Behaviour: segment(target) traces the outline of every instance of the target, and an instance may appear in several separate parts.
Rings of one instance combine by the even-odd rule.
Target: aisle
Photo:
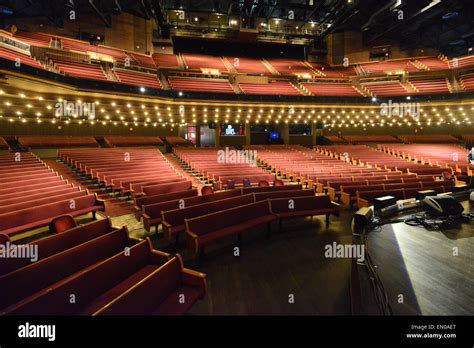
[[[126,198],[112,197],[111,195],[104,193],[99,190],[95,184],[93,184],[89,181],[84,180],[70,170],[70,168],[59,162],[55,160],[51,159],[45,159],[44,162],[53,169],[63,176],[63,178],[68,180],[76,185],[80,186],[84,189],[88,189],[90,193],[97,193],[99,198],[100,199],[105,200],[105,215],[113,217],[133,213],[133,206],[132,201],[127,201]]]

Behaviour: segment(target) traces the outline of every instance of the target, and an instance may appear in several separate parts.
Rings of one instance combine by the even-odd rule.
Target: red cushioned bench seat
[[[257,202],[262,200],[271,199],[289,198],[300,197],[314,196],[315,194],[314,190],[312,189],[304,189],[300,190],[294,190],[280,191],[260,192],[254,193],[255,197],[255,199]]]
[[[189,198],[198,196],[198,189],[189,189],[191,190],[186,190],[149,196],[144,196],[135,198],[134,201],[135,205],[134,209],[135,215],[138,221],[140,221],[143,212],[142,210],[144,205],[150,205],[170,201]]]
[[[181,191],[185,190],[192,189],[192,182],[190,181],[183,181],[181,182],[171,183],[167,184],[163,184],[147,186],[142,187],[142,192],[143,194],[148,196],[166,193]]]
[[[109,315],[179,315],[186,314],[196,302],[204,297],[207,291],[206,277],[204,274],[184,268],[181,257],[177,255],[117,298],[93,314],[94,316]]]
[[[224,199],[239,196],[241,195],[241,190],[235,189],[237,190],[231,190],[205,195],[189,197],[147,205],[142,205],[142,210],[143,222],[146,230],[149,232],[152,226],[158,226],[162,221],[162,212],[177,209],[183,209],[189,207]]]
[[[0,207],[0,216],[7,213],[34,207],[66,200],[74,199],[88,195],[88,191],[81,191],[78,186],[74,191],[60,194],[51,194],[46,197],[42,198],[38,198],[31,200],[27,200],[19,203],[1,206]]]
[[[191,219],[185,219],[187,242],[188,248],[196,253],[201,248],[202,253],[204,247],[229,236],[238,235],[254,227],[264,224],[269,224],[277,219],[276,215],[272,214],[270,209],[269,200],[258,202],[234,208],[221,211]]]
[[[208,195],[210,196],[214,196],[215,200],[209,202],[172,210],[165,211],[161,211],[161,221],[163,225],[163,233],[169,240],[174,236],[178,236],[179,233],[185,231],[185,220],[190,219],[204,215],[209,214],[228,209],[253,203],[256,201],[252,193],[247,195],[237,196],[229,198],[219,199],[224,196],[220,196]]]
[[[0,207],[8,205],[13,205],[28,201],[40,200],[47,197],[76,192],[80,189],[72,184],[69,185],[63,185],[56,187],[48,188],[41,190],[33,191],[29,194],[20,193],[18,194],[10,194],[0,197]]]
[[[84,215],[92,212],[94,217],[96,212],[105,210],[105,202],[98,199],[96,194],[85,196],[28,208],[3,214],[0,214],[0,233],[10,235],[19,233],[42,227],[49,225],[52,219],[57,216],[67,214],[74,216]]]
[[[115,299],[164,264],[170,259],[170,255],[152,249],[150,240],[144,240],[130,247],[127,254],[122,252],[97,263],[92,267],[83,272],[79,272],[58,282],[10,308],[6,314],[13,315],[90,315]],[[75,294],[75,303],[70,303],[70,294]]]
[[[95,265],[96,263],[123,252],[127,248],[131,247],[139,242],[138,240],[129,238],[126,228],[121,229],[98,237],[85,243],[76,246],[14,271],[6,274],[0,277],[0,287],[3,290],[0,299],[0,309],[5,309],[9,306],[14,305],[21,301],[25,301],[29,297],[34,295],[78,272],[82,272]]]
[[[266,192],[285,191],[294,190],[302,190],[302,185],[298,184],[294,185],[275,186],[259,187],[246,187],[242,188],[243,195],[244,194],[253,193],[253,192],[257,193]]]
[[[117,228],[112,227],[111,220],[107,218],[76,227],[72,229],[33,242],[28,244],[36,245],[39,250],[38,261],[86,242],[106,234],[117,230]],[[30,260],[26,258],[11,258],[3,260],[0,264],[0,275],[2,275],[26,266],[30,264]]]
[[[326,215],[326,223],[329,224],[329,219],[330,215],[339,215],[339,205],[336,203],[331,201],[328,195],[324,195],[320,196],[302,197],[271,199],[270,204],[271,212],[277,216],[280,220],[284,219],[320,215]]]

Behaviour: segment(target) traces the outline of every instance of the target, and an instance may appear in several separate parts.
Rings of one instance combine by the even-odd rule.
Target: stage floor
[[[395,315],[474,315],[474,221],[465,223],[457,223],[447,228],[431,231],[421,227],[410,226],[404,223],[385,225],[380,229],[369,233],[368,237],[369,247],[369,252],[377,268],[377,272],[383,283]],[[466,212],[474,213],[474,204],[464,200],[463,205]]]

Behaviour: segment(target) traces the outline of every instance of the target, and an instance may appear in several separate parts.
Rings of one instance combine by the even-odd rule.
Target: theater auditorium
[[[473,315],[474,263],[474,157],[474,8],[469,0],[261,0],[117,1],[91,0],[0,0],[0,316],[219,316],[298,316]]]

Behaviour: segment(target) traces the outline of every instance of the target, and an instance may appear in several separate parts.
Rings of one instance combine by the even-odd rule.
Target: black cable
[[[362,229],[360,236],[360,241],[364,247],[365,254],[364,263],[367,268],[368,273],[374,293],[376,302],[380,310],[383,315],[393,315],[392,309],[384,286],[375,269],[375,266],[369,251],[368,243],[367,234],[373,226],[369,225]]]

